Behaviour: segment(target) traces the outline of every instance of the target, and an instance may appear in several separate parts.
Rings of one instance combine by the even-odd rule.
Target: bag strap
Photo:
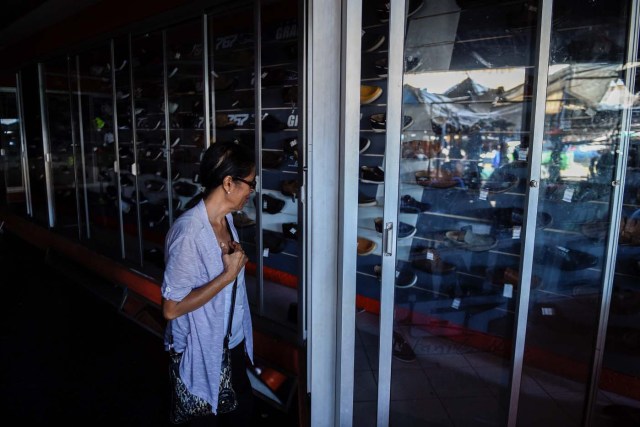
[[[237,283],[237,277],[234,281],[233,286],[231,304],[227,332],[224,339],[224,344],[227,346],[231,335],[232,323],[234,311],[236,297]],[[229,222],[227,218],[225,218],[227,229],[232,240],[234,240],[234,238]]]

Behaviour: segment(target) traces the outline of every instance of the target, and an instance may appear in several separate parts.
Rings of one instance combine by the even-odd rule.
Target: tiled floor
[[[448,427],[503,426],[506,413],[509,377],[509,366],[499,357],[428,333],[418,327],[403,326],[398,329],[412,346],[417,360],[408,363],[392,358],[390,425],[394,427],[411,427],[421,425]],[[580,426],[584,385],[541,371],[527,368],[523,376],[521,388],[527,396],[520,408],[518,419],[518,427],[540,426],[551,427]],[[354,427],[374,427],[376,414],[378,355],[378,316],[365,312],[359,312],[356,317],[356,348],[354,398]],[[594,427],[640,427],[640,403],[624,397],[602,392],[594,416]],[[602,409],[613,404],[624,405],[627,414],[616,416],[606,415]]]

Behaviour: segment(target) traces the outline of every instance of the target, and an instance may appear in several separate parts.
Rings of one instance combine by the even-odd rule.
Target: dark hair
[[[218,142],[213,144],[205,151],[200,164],[200,178],[203,189],[203,196],[205,197],[212,191],[221,184],[226,176],[229,176],[242,178],[247,176],[255,169],[255,162],[253,152],[247,147],[235,142]]]

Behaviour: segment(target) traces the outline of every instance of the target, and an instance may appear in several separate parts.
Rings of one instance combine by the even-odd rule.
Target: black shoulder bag
[[[171,391],[170,421],[175,424],[180,424],[202,416],[208,415],[212,413],[211,405],[203,399],[189,392],[179,375],[179,369],[182,353],[174,352],[172,335],[169,334],[169,353],[170,357],[169,368]],[[237,278],[233,285],[230,314],[227,330],[223,343],[221,370],[217,413],[227,413],[236,409],[238,404],[232,384],[231,356],[229,346],[236,295],[237,283]],[[227,227],[229,235],[234,238],[228,220]]]

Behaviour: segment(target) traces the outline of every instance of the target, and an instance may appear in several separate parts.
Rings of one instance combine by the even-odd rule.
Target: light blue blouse
[[[229,314],[232,286],[232,282],[202,307],[168,322],[165,334],[165,349],[168,350],[169,336],[172,332],[175,351],[183,353],[180,368],[180,376],[190,392],[208,401],[216,414],[220,378],[222,346]],[[223,270],[221,249],[207,215],[203,200],[198,204],[178,217],[168,232],[165,241],[165,270],[161,291],[163,298],[179,302],[193,289],[200,287],[219,275]],[[245,288],[244,269],[238,276],[238,286],[232,331],[231,348],[245,337],[245,350],[253,362],[253,341],[251,317]],[[238,240],[231,213],[226,217],[231,227],[235,240]]]

